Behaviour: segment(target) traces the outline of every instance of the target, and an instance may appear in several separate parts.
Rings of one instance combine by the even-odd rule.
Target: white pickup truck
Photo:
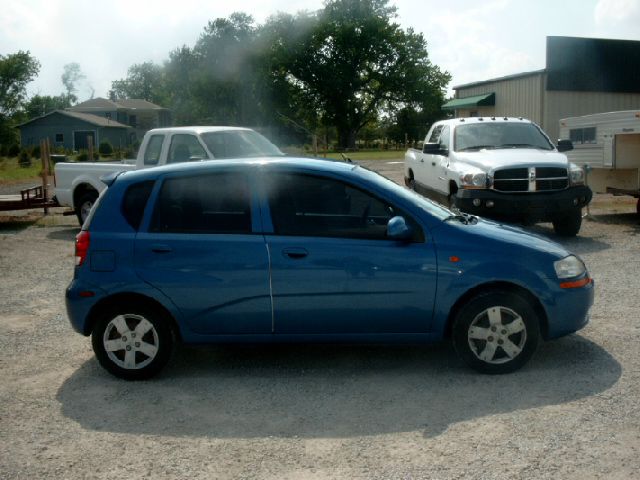
[[[409,149],[405,155],[404,168],[405,183],[410,187],[440,202],[470,214],[528,223],[551,221],[557,234],[564,236],[574,236],[579,232],[582,219],[582,210],[591,200],[592,192],[584,183],[584,170],[570,163],[562,152],[573,148],[569,140],[559,140],[557,148],[536,124],[526,119],[501,117],[473,117],[444,120],[434,123],[427,135],[422,150]]]
[[[136,159],[112,163],[104,162],[92,163],[78,162],[66,162],[55,164],[56,183],[55,196],[59,205],[71,207],[75,212],[80,223],[83,224],[99,194],[107,186],[99,179],[108,174],[122,171],[154,167],[172,163],[227,158],[241,158],[284,155],[279,149],[263,136],[250,129],[238,127],[207,126],[177,127],[153,129],[145,134]]]

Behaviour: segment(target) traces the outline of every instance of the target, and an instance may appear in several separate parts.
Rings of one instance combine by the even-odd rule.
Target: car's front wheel
[[[539,318],[530,302],[521,295],[505,291],[494,291],[476,295],[461,308],[454,319],[453,328],[453,344],[458,354],[469,366],[483,373],[494,374],[508,373],[519,369],[531,358],[537,347],[540,334]]]
[[[93,349],[98,360],[105,369],[117,377],[129,380],[138,380],[150,378],[161,370],[169,359],[173,344],[173,333],[165,316],[155,309],[136,306],[120,306],[105,313],[96,323],[92,332],[92,341]]]

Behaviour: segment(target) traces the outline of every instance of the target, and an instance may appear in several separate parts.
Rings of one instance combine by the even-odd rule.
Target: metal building
[[[558,139],[560,119],[570,117],[597,113],[640,108],[640,41],[635,41],[565,37],[547,37],[546,65],[545,69],[461,85],[454,87],[456,97],[444,105],[443,109],[452,111],[456,117],[479,116],[506,116],[525,117],[537,123],[548,133],[552,140]]]

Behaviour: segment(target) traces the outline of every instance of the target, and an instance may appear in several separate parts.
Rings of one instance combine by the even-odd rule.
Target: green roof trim
[[[479,95],[453,99],[443,105],[442,108],[444,110],[452,110],[464,108],[483,106],[495,106],[495,92]]]

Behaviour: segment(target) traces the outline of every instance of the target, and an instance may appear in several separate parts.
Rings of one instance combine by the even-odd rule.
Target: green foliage
[[[0,144],[9,144],[14,143],[17,139],[17,130],[13,128],[16,123],[14,116],[20,109],[26,97],[26,86],[38,73],[40,66],[39,62],[27,52],[21,51],[14,54],[4,55],[0,55]]]
[[[114,150],[113,147],[110,142],[106,141],[104,141],[99,144],[98,151],[100,155],[108,156],[112,155]]]
[[[90,160],[89,159],[89,152],[86,150],[81,150],[77,155],[76,157],[76,161],[83,162]],[[98,152],[94,150],[94,156],[93,160],[99,160],[99,154]]]
[[[31,167],[32,163],[31,162],[31,156],[29,152],[25,149],[24,149],[20,152],[19,157],[19,164],[21,168],[27,168]]]
[[[56,110],[61,110],[70,107],[72,104],[72,97],[66,94],[62,94],[58,96],[35,95],[26,102],[23,109],[24,111],[24,121],[39,117]]]
[[[258,127],[267,125],[277,130],[277,136],[298,143],[311,143],[314,137],[326,137],[329,131],[335,131],[340,148],[355,148],[358,135],[370,145],[386,134],[379,129],[381,119],[405,121],[400,130],[391,132],[398,141],[406,135],[417,136],[417,124],[438,119],[450,76],[430,62],[425,38],[411,29],[404,30],[395,22],[396,10],[387,0],[327,0],[323,8],[316,12],[293,15],[279,13],[257,26],[252,17],[244,13],[234,13],[228,17],[210,20],[194,47],[183,46],[172,51],[163,66],[149,62],[131,66],[126,78],[112,82],[111,98],[143,98],[171,109],[175,124],[230,124]]]
[[[41,154],[41,149],[39,145],[37,145],[33,147],[30,152],[31,157],[34,158],[39,159]]]
[[[17,157],[20,153],[20,148],[18,144],[15,143],[10,145],[7,152],[9,157]]]
[[[8,154],[9,147],[5,144],[0,144],[0,157],[6,157]]]

